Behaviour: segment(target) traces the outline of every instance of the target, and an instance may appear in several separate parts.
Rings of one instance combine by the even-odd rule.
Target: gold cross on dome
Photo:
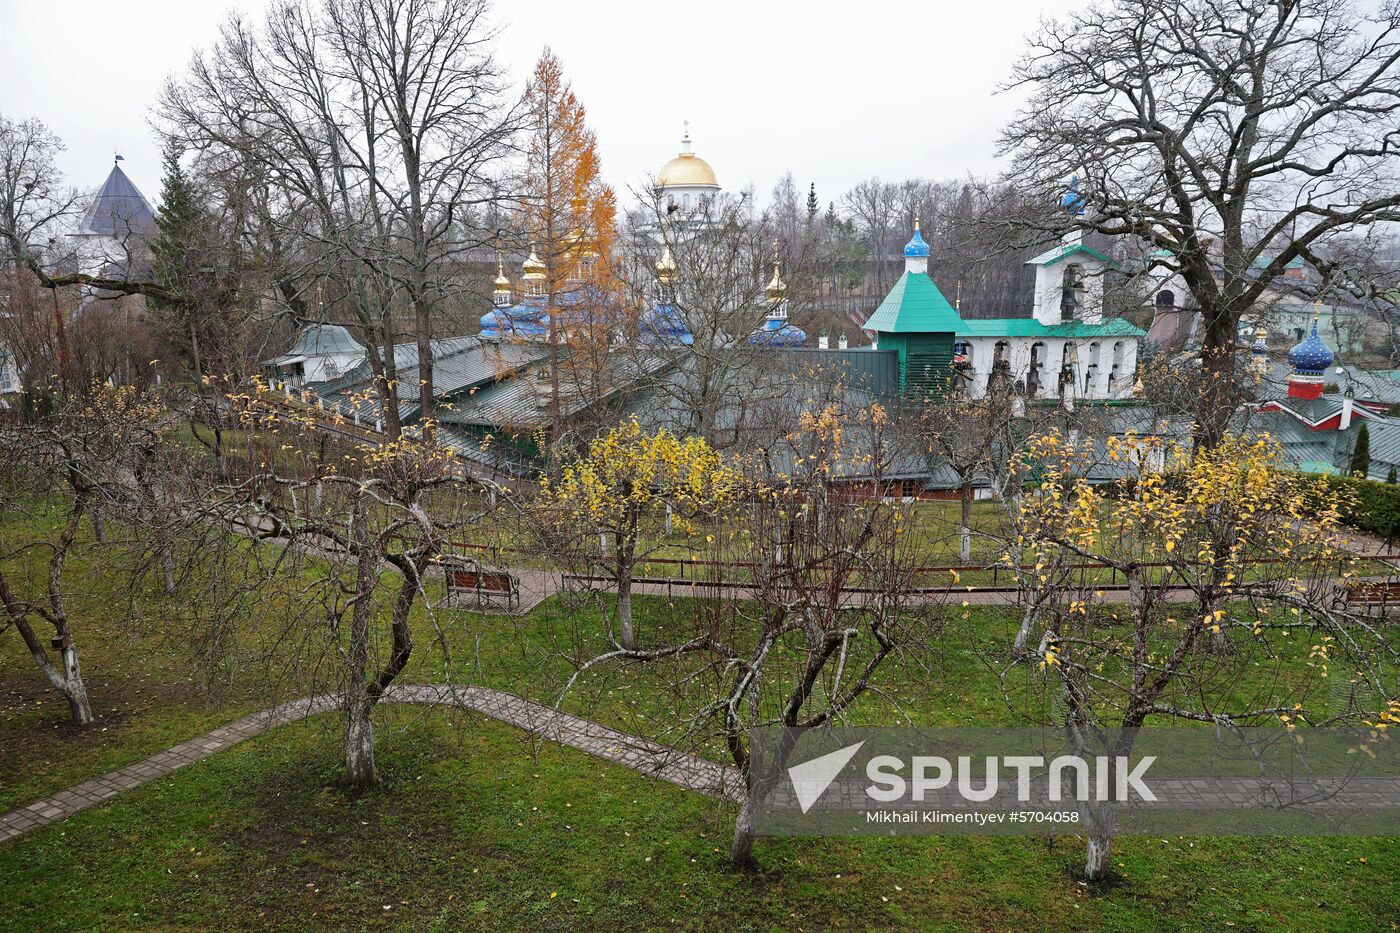
[[[688,139],[689,137],[689,133],[688,129],[689,125],[689,121],[684,119],[683,123],[684,129],[684,137]]]

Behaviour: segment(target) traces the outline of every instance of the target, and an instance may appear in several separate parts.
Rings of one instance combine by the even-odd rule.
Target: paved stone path
[[[739,771],[551,708],[505,692],[481,687],[459,687],[440,685],[399,685],[388,689],[384,702],[450,706],[475,711],[594,756],[689,789],[735,801],[741,800],[745,791]],[[0,816],[0,842],[8,841],[44,825],[59,821],[157,778],[161,778],[276,726],[339,709],[339,697],[327,695],[293,701],[253,714],[151,756]]]

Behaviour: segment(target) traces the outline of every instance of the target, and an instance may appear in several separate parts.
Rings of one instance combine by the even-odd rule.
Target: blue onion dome
[[[685,320],[676,308],[668,303],[658,303],[650,308],[643,314],[639,324],[640,338],[645,345],[693,345],[694,339]]]
[[[505,322],[504,308],[496,308],[480,317],[479,320],[482,337],[499,337]]]
[[[1314,317],[1310,334],[1301,342],[1289,351],[1288,358],[1291,365],[1297,372],[1320,374],[1334,361],[1334,353],[1318,335],[1318,318]]]
[[[919,219],[916,215],[914,222],[914,229],[913,236],[904,249],[904,257],[909,258],[925,258],[930,256],[930,247],[921,235]]]
[[[1066,213],[1072,216],[1080,216],[1086,213],[1086,199],[1081,190],[1081,184],[1078,174],[1071,177],[1068,189],[1060,200],[1060,206]]]
[[[546,311],[542,299],[531,297],[523,300],[515,306],[498,308],[480,317],[481,337],[491,339],[524,338],[536,338],[545,336],[548,332],[550,317]]]
[[[751,334],[748,341],[750,345],[774,348],[793,348],[802,347],[807,339],[806,333],[783,318],[775,318],[769,317],[762,326]]]
[[[1256,329],[1255,340],[1251,347],[1251,352],[1255,357],[1266,356],[1268,352],[1267,339],[1267,330],[1262,326]]]

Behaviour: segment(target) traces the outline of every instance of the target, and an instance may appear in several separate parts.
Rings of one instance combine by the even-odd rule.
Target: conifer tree
[[[548,47],[542,53],[526,91],[528,147],[522,201],[528,234],[545,266],[545,298],[550,312],[550,419],[558,431],[560,416],[560,344],[606,342],[605,336],[595,339],[595,327],[576,327],[571,334],[561,330],[560,298],[567,291],[570,317],[589,324],[597,323],[596,335],[606,335],[606,321],[596,321],[603,309],[580,304],[581,292],[569,283],[590,282],[595,289],[588,293],[601,298],[609,288],[608,259],[616,233],[614,190],[602,181],[595,134],[586,125],[586,111],[563,74],[560,61]],[[574,369],[595,358],[596,352],[576,352],[568,354]],[[588,373],[570,373],[570,381],[588,381]]]
[[[153,277],[161,286],[178,295],[187,297],[196,291],[196,278],[203,266],[199,245],[205,224],[205,215],[195,186],[181,165],[182,149],[173,141],[166,145],[163,156],[163,174],[159,209],[155,219],[157,231],[150,244]],[[196,378],[202,373],[199,331],[199,310],[192,302],[184,301],[179,303],[155,302],[156,319],[162,324],[168,339],[188,355]]]
[[[815,221],[819,208],[819,204],[815,188],[815,183],[811,183],[807,200],[807,217],[809,224]]]
[[[1363,478],[1368,477],[1370,464],[1369,441],[1369,432],[1368,425],[1363,422],[1357,434],[1350,461],[1349,470],[1350,475]]]

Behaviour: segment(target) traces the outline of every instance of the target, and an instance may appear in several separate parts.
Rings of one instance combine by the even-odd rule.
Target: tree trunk
[[[1025,655],[1028,649],[1028,643],[1039,615],[1040,601],[1033,596],[1028,604],[1013,645],[1013,652],[1015,656],[1020,657]]]
[[[1085,879],[1089,881],[1101,881],[1107,878],[1111,872],[1110,862],[1113,837],[1111,834],[1090,834],[1088,842],[1085,866]]]
[[[730,849],[730,862],[738,867],[749,868],[754,867],[753,849],[755,837],[754,828],[754,805],[751,795],[743,804],[737,819]]]
[[[429,306],[420,290],[413,299],[418,352],[419,416],[423,440],[432,444],[435,436],[434,360],[432,354],[432,327]]]
[[[371,716],[372,704],[363,698],[352,698],[348,702],[345,746],[347,779],[351,784],[370,785],[379,782],[375,761]]]
[[[100,510],[95,505],[89,508],[89,516],[93,527],[94,537],[97,544],[105,544],[107,539],[106,535],[105,524]]]
[[[77,726],[85,727],[92,724],[94,719],[85,685],[82,678],[76,648],[70,641],[62,652],[64,671],[64,684],[62,690],[69,704],[72,720]]]
[[[374,762],[373,735],[370,715],[374,702],[368,678],[372,605],[380,567],[379,553],[373,547],[368,526],[368,494],[362,491],[354,501],[351,536],[357,555],[356,601],[352,610],[347,658],[347,676],[344,701],[347,720],[345,742],[347,781],[358,784],[372,784],[378,780]]]
[[[619,577],[618,584],[618,600],[619,622],[622,646],[631,651],[634,647],[634,636],[632,606],[632,582],[630,573]]]
[[[633,558],[635,551],[635,533],[630,535],[618,534],[616,542],[616,575],[618,599],[619,623],[622,645],[625,649],[632,650],[634,646],[634,633],[632,608]]]
[[[970,478],[965,478],[961,490],[961,511],[960,558],[962,563],[966,564],[971,562],[971,510],[973,494],[972,484]]]
[[[174,595],[176,591],[176,576],[172,548],[168,546],[163,546],[160,551],[160,561],[162,570],[163,590],[166,595]]]

